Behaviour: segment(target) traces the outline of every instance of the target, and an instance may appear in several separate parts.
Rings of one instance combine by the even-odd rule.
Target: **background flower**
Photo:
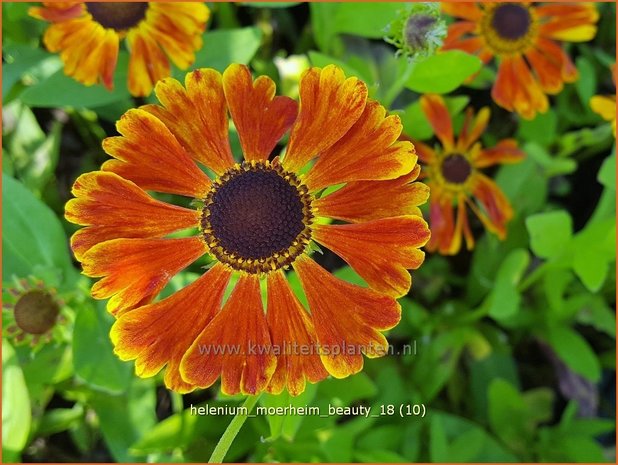
[[[509,201],[497,185],[479,170],[499,164],[520,162],[526,156],[513,139],[502,140],[494,147],[484,149],[478,140],[487,127],[490,115],[489,108],[482,108],[475,117],[472,109],[468,107],[460,134],[455,139],[451,117],[443,99],[437,95],[426,95],[421,97],[421,105],[425,114],[441,144],[436,150],[421,142],[415,142],[420,160],[423,164],[423,173],[431,190],[430,221],[432,236],[426,249],[444,254],[457,254],[461,247],[462,235],[469,250],[474,247],[474,240],[467,216],[466,206],[473,211],[487,230],[498,235],[503,240],[506,236],[506,225],[513,215],[513,211]]]
[[[33,16],[51,23],[44,35],[45,46],[52,52],[59,52],[64,64],[65,73],[86,85],[92,85],[101,81],[109,90],[113,88],[113,79],[121,39],[126,39],[131,55],[129,63],[128,86],[131,95],[145,96],[150,94],[155,83],[159,80],[170,75],[168,56],[177,67],[184,70],[193,63],[195,51],[202,47],[202,34],[209,16],[209,9],[202,3],[150,2],[100,3],[94,2],[44,2],[42,7],[32,7],[28,12]]]
[[[443,49],[458,49],[477,54],[485,64],[496,56],[498,63],[498,73],[492,88],[492,96],[495,102],[509,111],[514,111],[529,120],[538,112],[543,113],[549,108],[546,94],[556,94],[562,90],[564,82],[574,82],[578,76],[577,71],[570,58],[558,42],[577,42],[590,40],[595,36],[598,16],[594,3],[536,5],[525,3],[465,3],[442,3],[443,11],[461,19],[450,25]]]

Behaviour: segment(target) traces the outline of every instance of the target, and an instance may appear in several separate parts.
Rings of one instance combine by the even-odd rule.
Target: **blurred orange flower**
[[[421,97],[422,109],[442,146],[435,150],[423,143],[414,140],[416,151],[423,166],[422,175],[426,179],[431,191],[430,204],[430,217],[431,239],[427,245],[427,250],[447,255],[457,254],[460,250],[463,237],[469,250],[474,247],[474,240],[467,217],[466,205],[474,212],[488,231],[496,234],[503,239],[506,234],[506,225],[513,215],[512,207],[506,197],[494,181],[478,170],[498,164],[518,162],[525,156],[513,139],[502,140],[495,147],[484,149],[478,140],[487,127],[490,114],[489,108],[482,108],[475,117],[471,107],[467,110],[463,126],[457,139],[454,138],[452,121],[442,97],[435,95],[425,95]]]
[[[126,38],[130,54],[128,82],[129,92],[135,96],[146,96],[150,94],[155,83],[159,80],[170,75],[170,66],[167,56],[180,69],[187,69],[194,61],[194,52],[202,48],[202,34],[210,14],[209,9],[202,3],[150,2],[43,2],[43,7],[31,7],[28,14],[52,23],[45,32],[43,42],[50,52],[59,52],[67,75],[88,86],[101,82],[110,90],[113,86],[113,78],[118,56],[120,39]]]
[[[547,94],[556,94],[561,91],[565,82],[574,82],[578,76],[577,69],[558,42],[578,42],[591,40],[596,33],[596,22],[599,16],[594,3],[570,4],[549,4],[535,6],[528,2],[516,3],[486,3],[442,2],[443,12],[462,19],[450,25],[443,49],[458,49],[477,55],[486,63],[496,56],[498,62],[498,73],[492,89],[492,97],[497,104],[528,119],[534,118],[537,112],[544,113],[548,108]]]

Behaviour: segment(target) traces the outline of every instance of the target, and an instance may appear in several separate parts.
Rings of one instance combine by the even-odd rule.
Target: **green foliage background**
[[[615,143],[610,127],[588,108],[591,95],[615,93],[608,66],[615,61],[615,4],[601,4],[599,31],[593,42],[568,47],[580,72],[580,79],[553,99],[550,111],[527,122],[492,105],[492,123],[482,140],[489,145],[505,137],[516,137],[528,155],[524,162],[498,169],[494,177],[510,199],[516,212],[504,242],[475,229],[479,241],[474,251],[449,258],[431,254],[416,274],[411,294],[402,299],[403,321],[388,336],[393,345],[415,344],[417,354],[366,361],[364,372],[345,380],[328,379],[295,398],[265,395],[261,405],[336,406],[369,405],[375,414],[392,404],[397,413],[376,418],[278,416],[249,418],[225,459],[235,461],[411,462],[416,461],[613,461],[615,457],[615,302],[616,170]],[[20,278],[36,276],[57,289],[72,313],[66,337],[35,351],[3,338],[3,461],[129,461],[174,462],[207,460],[231,417],[194,416],[186,409],[190,405],[238,405],[243,399],[222,397],[215,388],[183,396],[164,390],[161,378],[143,380],[134,376],[132,364],[119,361],[113,354],[108,335],[112,320],[101,303],[89,298],[90,281],[81,275],[69,252],[68,238],[76,228],[63,219],[63,206],[77,175],[97,168],[106,158],[100,144],[123,112],[144,102],[131,99],[126,89],[127,51],[121,51],[113,93],[98,86],[87,88],[65,76],[59,58],[43,49],[40,40],[45,25],[27,16],[28,3],[3,3],[3,166],[2,199],[3,290]],[[470,85],[463,82],[482,67],[478,59],[462,52],[446,52],[412,67],[381,40],[385,27],[401,9],[401,4],[292,3],[212,4],[213,17],[194,67],[212,67],[221,71],[231,62],[249,63],[256,74],[269,74],[285,92],[294,95],[296,83],[276,65],[289,54],[305,57],[316,67],[334,63],[367,82],[372,96],[402,118],[407,135],[427,141],[434,136],[419,107],[418,96],[422,92],[443,93],[457,124],[461,124],[463,107],[491,104],[488,90],[496,72],[485,66]],[[199,273],[199,265],[175,277],[166,293],[183,286]],[[425,404],[427,416],[399,416],[399,405]],[[358,279],[348,268],[335,270],[348,279]]]

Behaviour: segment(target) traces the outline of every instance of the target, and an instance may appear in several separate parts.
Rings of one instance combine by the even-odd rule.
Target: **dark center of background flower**
[[[453,184],[461,184],[465,182],[471,174],[472,170],[471,166],[467,159],[463,155],[457,154],[449,155],[442,161],[442,174],[446,181]]]
[[[407,20],[405,28],[405,37],[407,45],[414,49],[420,49],[424,47],[426,41],[426,37],[431,27],[435,24],[436,20],[434,17],[428,15],[419,14],[413,15]]]
[[[297,188],[281,176],[279,172],[259,166],[255,169],[239,172],[223,183],[214,193],[208,208],[209,216],[208,220],[212,234],[228,254],[233,253],[244,259],[263,259],[288,249],[304,229],[304,206]]]
[[[39,290],[32,290],[22,295],[16,303],[14,309],[15,322],[20,329],[27,333],[36,335],[45,333],[51,329],[55,324],[60,310],[58,305],[51,294],[47,292]]]
[[[122,31],[134,27],[145,17],[148,6],[148,2],[112,2],[108,3],[86,2],[86,7],[89,13],[93,16],[94,20],[106,28],[111,28],[117,31]]]
[[[529,30],[531,23],[531,18],[528,9],[524,6],[516,4],[505,4],[497,7],[494,11],[491,25],[499,36],[506,40],[516,40],[526,35]]]

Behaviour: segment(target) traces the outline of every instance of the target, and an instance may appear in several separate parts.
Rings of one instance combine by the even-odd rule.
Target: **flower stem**
[[[237,413],[228,426],[219,440],[208,462],[209,463],[222,463],[224,458],[248,416],[259,399],[261,394],[253,396],[248,396],[242,406],[244,409],[239,409],[241,413]]]

